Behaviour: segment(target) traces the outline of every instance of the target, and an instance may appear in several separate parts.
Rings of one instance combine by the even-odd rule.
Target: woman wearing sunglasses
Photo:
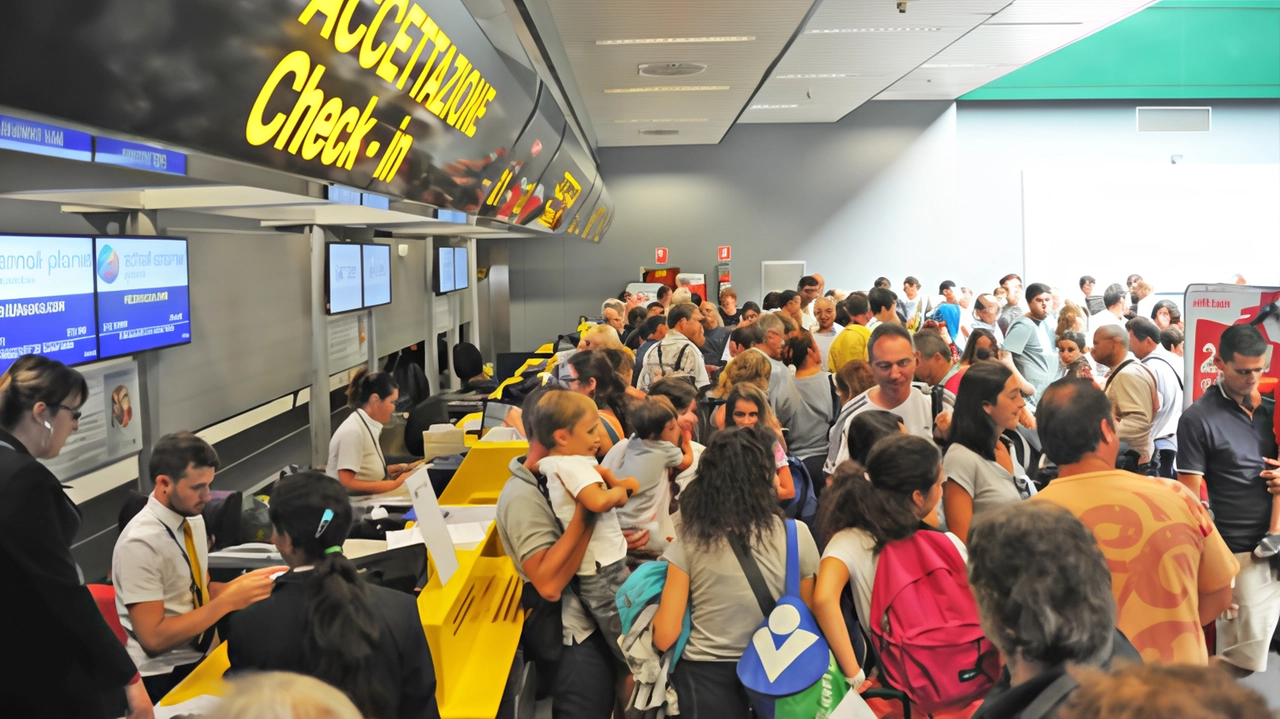
[[[68,437],[77,430],[88,388],[82,374],[44,356],[26,355],[16,360],[0,378],[0,572],[6,587],[0,594],[0,615],[10,619],[0,623],[0,645],[20,652],[20,660],[10,664],[0,688],[0,705],[13,716],[113,717],[123,689],[131,719],[152,717],[152,704],[125,647],[105,622],[71,554],[71,544],[80,526],[80,514],[55,475],[37,460],[57,458]]]
[[[1030,497],[1036,490],[1017,458],[1012,438],[1005,436],[1005,432],[1016,433],[1021,412],[1025,406],[1020,378],[1001,362],[985,360],[974,363],[966,372],[959,386],[952,422],[952,443],[944,455],[943,468],[947,480],[944,486],[944,507],[947,529],[965,542],[973,517],[988,509]]]

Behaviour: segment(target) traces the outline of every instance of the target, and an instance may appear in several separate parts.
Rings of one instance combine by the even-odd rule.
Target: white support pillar
[[[312,332],[311,355],[311,380],[309,410],[310,448],[311,466],[320,467],[327,463],[331,424],[329,401],[329,356],[328,317],[325,306],[326,266],[326,231],[320,226],[310,226],[311,272],[311,326]]]

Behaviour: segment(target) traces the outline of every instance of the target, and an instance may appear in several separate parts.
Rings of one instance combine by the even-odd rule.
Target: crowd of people
[[[932,297],[907,276],[900,297],[884,277],[866,292],[827,291],[816,274],[755,304],[726,289],[711,303],[683,286],[648,299],[624,293],[603,303],[599,321],[557,356],[507,420],[529,440],[528,454],[513,460],[496,508],[497,532],[525,584],[523,657],[536,661],[555,717],[601,719],[622,711],[662,711],[695,719],[767,715],[781,699],[761,692],[820,648],[818,692],[786,692],[794,717],[798,701],[851,703],[853,717],[894,716],[905,707],[934,717],[1265,717],[1266,703],[1233,680],[1266,669],[1280,619],[1280,464],[1274,399],[1258,392],[1271,345],[1255,325],[1224,330],[1213,359],[1220,379],[1184,411],[1181,313],[1136,276],[1095,296],[1093,278],[1081,277],[1079,298],[1008,274],[991,293],[942,282]],[[401,394],[394,375],[357,371],[347,392],[352,413],[333,435],[326,473],[305,470],[276,481],[269,505],[272,539],[285,563],[221,583],[209,581],[207,531],[201,517],[220,458],[202,438],[184,431],[158,438],[148,462],[155,489],[123,524],[112,560],[116,633],[103,620],[70,554],[79,516],[46,466],[76,429],[89,390],[81,374],[45,357],[25,356],[0,379],[0,567],[15,582],[0,594],[4,645],[25,648],[0,698],[17,715],[150,717],[152,703],[183,679],[221,637],[235,676],[222,714],[248,716],[265,705],[325,706],[332,716],[437,717],[434,666],[412,596],[371,585],[341,553],[354,519],[349,494],[399,488],[411,465],[389,464],[377,441]]]
[[[794,290],[768,293],[758,305],[725,288],[714,304],[684,288],[608,299],[578,346],[558,353],[546,383],[528,395],[511,422],[529,438],[530,453],[514,462],[498,504],[498,529],[505,547],[541,604],[558,608],[559,643],[551,692],[556,717],[606,717],[619,708],[647,709],[662,703],[692,717],[750,717],[763,701],[744,666],[807,636],[821,634],[849,691],[866,695],[857,716],[892,716],[895,689],[920,713],[952,717],[1148,716],[1134,707],[1179,681],[1199,684],[1169,692],[1187,712],[1159,716],[1266,716],[1265,703],[1231,680],[1265,669],[1280,619],[1279,482],[1274,399],[1258,394],[1269,343],[1256,327],[1237,324],[1223,333],[1216,357],[1220,381],[1183,412],[1182,318],[1176,303],[1157,299],[1140,276],[1095,295],[1093,277],[1081,277],[1079,298],[1010,274],[990,293],[942,282],[932,297],[913,276],[896,293],[885,277],[866,292],[825,291],[822,276],[805,276]],[[896,645],[887,635],[958,636],[960,626],[971,626],[969,657],[942,662],[936,648]],[[804,603],[818,632],[778,618],[783,600]],[[962,674],[957,688],[940,675]]]

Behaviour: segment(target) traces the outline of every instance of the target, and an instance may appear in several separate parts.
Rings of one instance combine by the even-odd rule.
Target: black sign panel
[[[508,154],[534,110],[538,81],[513,73],[459,0],[45,0],[7,4],[0,32],[0,104],[291,172],[458,210],[476,212],[488,196],[477,176],[500,156]]]
[[[559,149],[562,138],[566,131],[565,119],[558,105],[544,89],[540,96],[537,111],[501,166],[501,171],[486,178],[487,198],[477,214],[528,227],[546,228],[535,222],[541,214],[546,195],[539,181]]]
[[[565,231],[578,209],[578,202],[585,202],[593,184],[598,176],[591,158],[571,130],[566,130],[563,140],[553,159],[539,181],[543,195],[543,210],[535,222],[544,229],[556,232]]]

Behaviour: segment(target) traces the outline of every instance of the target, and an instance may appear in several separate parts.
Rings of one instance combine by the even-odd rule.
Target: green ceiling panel
[[[1136,99],[1256,98],[1280,98],[1280,0],[1229,0],[1218,3],[1204,0],[1166,0],[1008,74],[960,98],[966,100]]]

